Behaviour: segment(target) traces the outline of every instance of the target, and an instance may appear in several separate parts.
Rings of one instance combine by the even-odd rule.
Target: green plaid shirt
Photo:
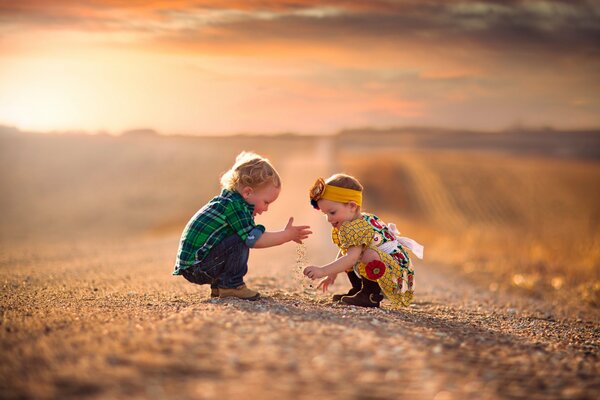
[[[236,191],[223,189],[219,196],[215,197],[195,214],[186,225],[181,238],[173,275],[180,275],[182,270],[185,270],[205,258],[211,248],[227,237],[236,234],[251,248],[265,230],[264,226],[255,224],[253,214],[254,206],[246,202],[242,196]]]

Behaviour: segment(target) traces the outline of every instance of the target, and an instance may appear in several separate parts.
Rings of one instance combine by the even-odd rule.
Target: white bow
[[[419,259],[423,259],[424,247],[413,239],[406,237],[401,237],[399,231],[394,223],[389,223],[387,226],[391,233],[396,237],[396,241],[398,241],[402,246],[407,248],[411,250]]]

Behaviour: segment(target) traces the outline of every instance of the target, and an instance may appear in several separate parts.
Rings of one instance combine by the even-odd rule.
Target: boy
[[[235,297],[247,300],[256,300],[260,297],[259,293],[246,287],[243,278],[248,270],[249,248],[263,248],[275,246],[291,241],[301,243],[311,232],[308,226],[294,226],[291,217],[283,231],[266,232],[264,226],[255,224],[253,216],[268,211],[268,206],[278,198],[281,188],[280,177],[268,160],[254,153],[242,152],[237,156],[235,165],[221,177],[222,192],[199,210],[186,225],[181,238],[173,275],[181,275],[190,282],[197,284],[211,284],[211,297]]]

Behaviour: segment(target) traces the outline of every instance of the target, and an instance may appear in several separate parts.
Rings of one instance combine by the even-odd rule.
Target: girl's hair
[[[352,176],[343,173],[339,173],[333,175],[324,182],[329,185],[344,188],[356,190],[361,192],[363,191],[363,187],[357,179]]]
[[[270,164],[269,160],[255,153],[243,151],[237,156],[234,164],[231,169],[223,174],[220,181],[223,188],[231,190],[234,190],[240,186],[248,186],[254,188],[261,186],[266,183],[271,183],[277,188],[281,187],[281,180],[275,168]]]

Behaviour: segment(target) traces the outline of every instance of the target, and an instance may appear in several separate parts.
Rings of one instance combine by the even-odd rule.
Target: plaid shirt
[[[254,206],[246,202],[237,191],[223,189],[219,196],[215,197],[195,214],[186,225],[181,238],[173,275],[180,275],[182,271],[203,260],[210,250],[214,246],[227,237],[236,234],[251,248],[265,230],[264,226],[255,224],[253,214]]]

